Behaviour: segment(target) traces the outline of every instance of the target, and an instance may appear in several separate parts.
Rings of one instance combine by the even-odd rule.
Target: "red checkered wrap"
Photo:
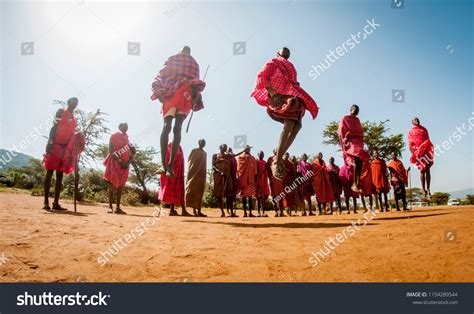
[[[195,112],[204,108],[201,93],[204,89],[206,85],[204,81],[200,80],[199,75],[200,77],[199,65],[191,55],[187,54],[179,54],[172,56],[167,60],[152,84],[152,93],[151,100],[158,100],[163,103],[165,99],[170,98],[183,83],[188,82],[196,93],[194,108]]]
[[[311,114],[314,120],[317,116],[319,109],[316,103],[306,91],[302,88],[297,80],[297,73],[295,68],[291,62],[281,57],[277,57],[267,62],[261,71],[257,75],[256,84],[251,94],[251,96],[255,98],[258,104],[264,106],[268,106],[267,102],[269,97],[267,88],[272,88],[274,92],[279,94],[298,97],[303,100],[305,107]]]

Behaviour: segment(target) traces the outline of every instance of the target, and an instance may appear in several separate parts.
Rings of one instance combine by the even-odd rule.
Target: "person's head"
[[[73,111],[77,108],[78,104],[78,98],[74,97],[73,97],[69,99],[68,99],[67,103],[68,109],[69,111]]]
[[[302,158],[303,161],[307,161],[308,157],[306,153],[303,153]]]
[[[397,160],[397,156],[398,157],[396,152],[394,152],[391,154],[391,158],[394,160]]]
[[[272,150],[273,155],[276,155],[277,149],[276,148]]]
[[[333,165],[335,161],[334,157],[330,157],[329,159],[329,163]]]
[[[373,153],[373,157],[376,159],[379,159],[379,155],[380,156],[378,151],[376,149]]]
[[[227,146],[226,144],[222,144],[219,146],[220,152],[220,153],[224,154],[227,150]]]
[[[204,148],[206,144],[206,141],[204,139],[200,139],[198,142],[199,149],[200,148]]]
[[[228,147],[227,152],[229,154],[233,154],[233,151],[231,147]]]
[[[283,156],[283,158],[284,160],[288,160],[290,156],[288,152],[286,152]]]
[[[416,126],[420,125],[420,121],[418,117],[414,117],[412,120],[412,124],[415,126]]]
[[[284,47],[280,49],[277,53],[277,55],[284,58],[285,59],[289,59],[290,55],[290,50],[286,47]]]
[[[191,48],[188,46],[184,46],[180,49],[179,53],[182,54],[189,54],[187,55],[191,54]]]
[[[317,156],[318,160],[322,160],[323,159],[323,155],[320,151]]]
[[[264,152],[262,151],[261,150],[258,154],[258,158],[261,160],[263,160],[264,156]]]
[[[359,113],[359,106],[355,104],[353,104],[350,108],[350,114],[353,116],[357,116]]]
[[[247,155],[248,154],[251,152],[251,146],[247,145],[246,144],[244,151]]]
[[[128,124],[126,123],[120,123],[118,127],[121,132],[126,133],[128,130]]]
[[[290,161],[294,164],[298,163],[297,162],[297,160],[296,156],[292,155],[290,159]]]

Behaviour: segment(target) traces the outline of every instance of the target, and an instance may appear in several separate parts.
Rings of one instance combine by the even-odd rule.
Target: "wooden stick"
[[[193,108],[191,114],[191,115],[186,128],[186,133],[188,133],[191,121],[193,117],[194,112]],[[205,72],[203,79],[204,82],[205,79],[210,65],[208,65]]]

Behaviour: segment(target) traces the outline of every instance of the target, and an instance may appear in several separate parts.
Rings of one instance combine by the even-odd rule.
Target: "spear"
[[[191,121],[193,117],[194,109],[193,109],[191,113],[191,115],[187,125],[186,132],[187,133],[188,133]],[[205,73],[202,80],[204,81],[205,79],[210,65],[208,65],[206,69]]]

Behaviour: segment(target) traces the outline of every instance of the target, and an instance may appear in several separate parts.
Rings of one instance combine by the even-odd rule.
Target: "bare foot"
[[[182,216],[188,217],[193,216],[185,210],[183,208],[181,215]]]
[[[119,214],[126,215],[126,211],[125,213],[121,208],[117,208],[115,211],[115,214]]]

